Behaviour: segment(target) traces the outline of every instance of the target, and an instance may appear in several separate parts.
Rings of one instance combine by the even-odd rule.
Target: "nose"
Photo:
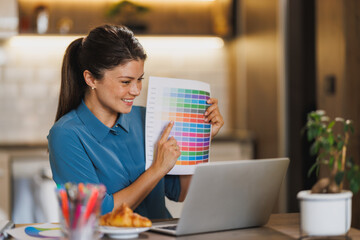
[[[142,87],[142,83],[140,82],[135,82],[131,84],[130,93],[131,95],[138,96],[140,94]]]

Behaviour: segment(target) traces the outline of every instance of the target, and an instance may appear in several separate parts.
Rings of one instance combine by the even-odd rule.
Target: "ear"
[[[90,71],[86,70],[83,72],[83,76],[87,85],[92,89],[95,89],[96,87],[96,83],[95,85],[96,80],[93,76]]]

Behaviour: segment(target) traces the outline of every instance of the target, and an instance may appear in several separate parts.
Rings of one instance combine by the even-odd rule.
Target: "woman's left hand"
[[[208,104],[210,104],[212,105],[208,107],[205,113],[205,121],[206,123],[210,123],[212,126],[211,134],[211,138],[215,137],[221,128],[224,124],[224,121],[222,116],[220,113],[218,105],[218,100],[215,98],[209,98],[207,101]]]

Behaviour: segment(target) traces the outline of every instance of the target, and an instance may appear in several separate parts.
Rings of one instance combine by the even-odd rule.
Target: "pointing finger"
[[[163,142],[167,141],[168,138],[170,134],[172,128],[174,124],[174,123],[172,120],[166,127],[159,141],[159,143],[165,143]]]

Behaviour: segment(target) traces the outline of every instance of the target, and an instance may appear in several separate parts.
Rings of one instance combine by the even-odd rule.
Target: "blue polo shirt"
[[[105,185],[107,189],[107,193],[103,201],[102,208],[102,214],[112,211],[114,205],[113,194],[125,188],[135,181],[145,170],[145,108],[134,106],[129,114],[120,114],[118,119],[114,127],[110,128],[106,126],[96,118],[83,101],[77,109],[73,110],[65,115],[54,124],[49,133],[48,137],[49,157],[54,181],[58,184],[63,184],[67,182],[80,183],[101,183]],[[172,200],[177,201],[180,193],[180,184],[178,176],[171,176],[169,175],[164,177],[138,207],[134,211],[151,219],[168,218],[171,216],[165,206],[165,195]]]

